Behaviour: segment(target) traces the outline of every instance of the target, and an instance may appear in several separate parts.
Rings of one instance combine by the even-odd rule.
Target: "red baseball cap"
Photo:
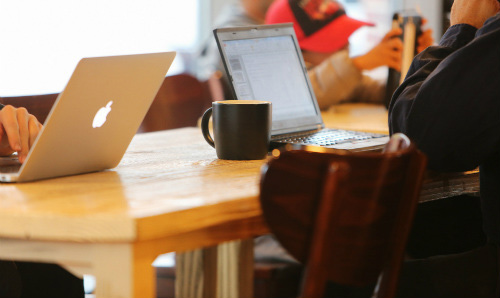
[[[336,1],[330,0],[276,0],[270,7],[266,15],[266,24],[287,23],[293,23],[294,29],[301,49],[306,50],[325,53],[330,53],[341,49],[347,45],[349,36],[355,31],[363,26],[373,26],[375,24],[354,19],[347,16],[341,4]]]

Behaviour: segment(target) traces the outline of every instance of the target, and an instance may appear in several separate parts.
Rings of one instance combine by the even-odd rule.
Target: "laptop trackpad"
[[[375,138],[366,140],[354,141],[347,142],[345,143],[328,146],[326,147],[337,149],[339,149],[351,151],[365,151],[378,150],[382,149],[389,140],[389,136],[384,136],[386,137]]]

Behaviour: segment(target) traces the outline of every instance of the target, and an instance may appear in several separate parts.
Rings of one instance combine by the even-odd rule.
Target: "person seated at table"
[[[221,13],[217,18],[215,24],[215,28],[220,28],[237,26],[264,25],[265,16],[268,8],[274,0],[238,0],[237,2],[226,5]],[[212,35],[209,38],[202,48],[201,52],[197,58],[197,67],[198,77],[203,80],[207,80],[213,73],[219,73],[221,77],[221,81],[225,89],[224,91],[227,97],[230,93],[228,89],[230,85],[221,59],[217,45]]]
[[[5,260],[0,260],[0,297],[10,298],[21,297],[31,298],[35,297],[40,298],[42,297],[53,298],[59,297],[64,298],[84,298],[83,280],[74,276],[59,266],[54,264],[46,264],[26,262],[13,262]],[[38,120],[24,108],[18,108],[8,105],[4,106],[0,104],[0,156],[8,156],[16,152],[20,162],[24,162],[26,158],[30,148],[33,144],[42,127]]]
[[[406,262],[401,273],[398,297],[500,297],[500,117],[500,3],[496,0],[454,0],[450,17],[451,26],[445,33],[437,46],[431,46],[415,57],[404,82],[394,93],[389,109],[389,124],[391,134],[402,132],[414,140],[418,146],[428,157],[428,168],[438,171],[465,171],[480,168],[480,198],[484,232],[487,239],[486,245],[464,253],[439,256]],[[456,239],[463,235],[449,235]]]
[[[320,108],[326,109],[335,104],[346,102],[364,102],[383,103],[386,83],[363,74],[364,70],[370,70],[383,66],[388,66],[397,70],[401,70],[403,43],[399,37],[402,33],[401,29],[393,29],[386,33],[380,42],[363,56],[349,57],[349,37],[358,29],[364,26],[372,26],[372,24],[351,18],[345,14],[344,8],[337,1],[327,0],[319,1],[305,0],[301,1],[277,0],[269,8],[266,17],[266,24],[287,23],[293,23],[299,45],[302,50],[303,57],[309,70],[309,77]],[[418,51],[421,51],[433,43],[432,30],[428,29],[424,31],[418,39]]]
[[[42,127],[42,126],[34,116],[28,113],[26,109],[22,108],[16,108],[9,105],[5,106],[0,104],[0,156],[8,156],[17,151],[19,161],[23,163],[26,158],[29,150],[35,140]]]

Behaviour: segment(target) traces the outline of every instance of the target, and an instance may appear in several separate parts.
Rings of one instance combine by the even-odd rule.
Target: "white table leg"
[[[28,241],[9,239],[0,239],[0,259],[26,261],[54,263],[61,265],[74,274],[81,277],[85,274],[95,275],[96,281],[96,298],[155,298],[155,276],[152,264],[155,256],[149,254],[148,248],[130,244],[70,243],[64,243],[44,241]]]
[[[93,274],[96,280],[96,286],[95,290],[96,298],[105,298],[109,297],[118,298],[133,298],[133,288],[134,284],[133,280],[133,254],[131,246],[123,244],[121,245],[99,245],[94,248],[94,261],[92,265],[93,269]]]

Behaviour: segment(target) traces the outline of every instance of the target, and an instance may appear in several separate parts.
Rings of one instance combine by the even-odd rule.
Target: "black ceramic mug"
[[[265,158],[268,152],[270,137],[271,127],[272,107],[270,102],[251,100],[226,100],[212,103],[212,107],[207,110],[202,117],[201,126],[202,132],[205,139],[211,146],[215,148],[218,158],[230,160],[252,160]],[[212,116],[214,138],[210,135],[209,128],[209,119]]]

